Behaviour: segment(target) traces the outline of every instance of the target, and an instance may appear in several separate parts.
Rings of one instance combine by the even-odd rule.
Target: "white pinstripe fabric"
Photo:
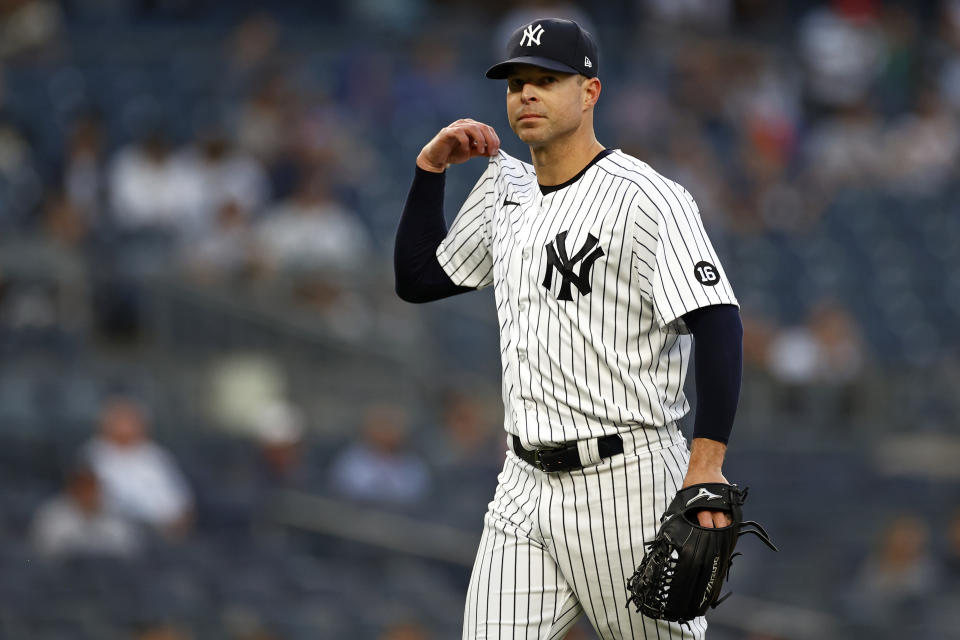
[[[455,284],[480,288],[494,284],[500,326],[505,427],[531,448],[645,428],[659,428],[682,417],[690,408],[681,388],[689,365],[691,340],[678,318],[688,311],[713,304],[738,304],[703,228],[695,202],[682,187],[666,179],[636,159],[616,150],[592,165],[578,181],[553,193],[541,194],[532,167],[502,152],[493,158],[465,202],[436,255]],[[548,266],[546,247],[565,231],[567,252],[572,255],[586,242],[588,234],[598,238],[603,253],[590,272],[591,293],[583,295],[574,287],[571,301],[558,300],[561,278],[554,272],[550,289],[542,285]],[[697,281],[694,265],[701,261],[710,262],[719,271],[719,284],[708,287]]]
[[[690,408],[681,388],[689,366],[691,341],[680,317],[690,310],[715,304],[738,304],[688,192],[636,159],[616,150],[596,161],[572,184],[543,195],[532,167],[502,152],[492,158],[438,249],[437,259],[456,284],[478,288],[494,285],[500,330],[506,432],[517,435],[526,448],[548,447],[575,440],[582,460],[593,461],[599,456],[594,438],[616,433],[623,437],[625,452],[579,471],[545,474],[509,454],[484,521],[484,531],[471,578],[464,618],[464,639],[560,639],[584,611],[604,639],[702,639],[707,625],[702,618],[687,627],[650,620],[626,609],[626,579],[642,559],[644,542],[655,535],[659,517],[683,481],[688,459],[686,443],[674,425]],[[578,266],[571,257],[595,252],[602,250],[583,282],[571,287]],[[696,264],[707,261],[719,278],[709,286],[698,278]],[[565,264],[566,276],[549,257],[549,245]],[[570,288],[570,300],[563,300],[563,286]]]
[[[573,473],[543,473],[509,452],[497,488],[484,520],[484,529],[466,598],[463,640],[519,639],[524,640],[562,638],[584,612],[602,639],[703,639],[707,622],[700,617],[687,626],[648,619],[626,607],[625,576],[631,574],[644,555],[643,543],[655,535],[660,517],[682,481],[688,458],[686,442],[673,428],[664,448],[639,442],[636,450]]]

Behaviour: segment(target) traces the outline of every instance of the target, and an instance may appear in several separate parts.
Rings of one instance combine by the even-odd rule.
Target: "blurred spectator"
[[[181,259],[189,275],[199,281],[216,283],[228,280],[248,280],[260,272],[260,263],[253,236],[251,221],[269,197],[269,184],[264,170],[255,159],[232,148],[224,133],[215,130],[204,133],[198,147],[183,154],[184,167],[199,180],[200,198],[197,225],[181,246]]]
[[[738,203],[731,216],[730,226],[741,233],[760,232],[764,230],[791,231],[808,228],[819,212],[816,190],[807,188],[790,173],[797,149],[801,113],[799,88],[791,71],[780,59],[756,48],[741,47],[728,53],[733,70],[731,74],[732,88],[725,90],[724,111],[727,119],[735,126],[738,158],[732,167],[722,168],[715,160],[713,169],[702,170],[693,185],[712,180],[714,193],[727,191],[725,200]],[[725,176],[734,175],[732,190]],[[705,211],[705,204],[700,202],[701,211]]]
[[[256,436],[260,454],[260,471],[262,484],[268,489],[279,488],[317,488],[312,486],[312,469],[304,465],[304,419],[299,410],[290,403],[276,402],[263,407],[258,416]]]
[[[187,241],[181,248],[181,261],[188,276],[197,282],[211,284],[236,281],[244,282],[256,278],[261,271],[262,263],[254,244],[250,215],[234,201],[228,201],[221,205],[214,218],[214,224],[210,230]]]
[[[106,400],[101,409],[99,432],[85,447],[85,454],[102,484],[107,507],[114,513],[149,525],[172,538],[182,536],[189,530],[193,516],[193,497],[184,475],[170,454],[149,438],[144,410],[129,397],[116,397]]]
[[[818,187],[829,192],[843,186],[863,187],[873,184],[882,176],[886,161],[882,147],[882,124],[873,110],[865,101],[840,108],[835,116],[821,119],[811,129],[804,143],[804,160],[810,174]]]
[[[856,380],[863,371],[866,358],[862,336],[855,320],[848,310],[836,300],[824,300],[817,304],[810,315],[808,325],[819,346],[820,378],[828,383],[841,385]]]
[[[276,73],[266,78],[247,101],[240,106],[236,124],[237,140],[241,149],[257,158],[271,168],[291,141],[293,125],[298,108],[298,100],[283,74]]]
[[[702,129],[702,135],[710,132],[717,142],[721,142],[728,132],[720,130],[726,126],[718,116],[722,113],[725,92],[733,83],[737,71],[732,62],[732,58],[723,43],[711,40],[694,40],[689,42],[676,53],[669,71],[668,86],[675,110],[679,109],[680,114],[692,114],[698,119]]]
[[[191,235],[203,229],[201,214],[204,201],[203,176],[197,173],[193,164],[185,162],[183,156],[175,154],[166,135],[161,130],[154,130],[142,139],[138,144],[121,149],[112,161],[109,178],[112,214],[117,225],[123,230],[160,230],[182,235]]]
[[[42,216],[42,224],[48,238],[65,247],[77,247],[86,238],[90,228],[89,220],[80,207],[63,191],[53,191],[47,197]]]
[[[183,153],[179,161],[183,163],[185,171],[189,172],[199,181],[200,197],[200,224],[204,225],[213,220],[215,214],[227,206],[234,205],[247,215],[256,214],[269,196],[268,179],[258,161],[244,153],[233,149],[225,132],[214,129],[202,133],[196,147]]]
[[[930,555],[928,527],[920,518],[910,515],[900,515],[888,523],[881,531],[878,546],[862,565],[856,576],[850,592],[848,615],[853,619],[879,634],[871,637],[903,637],[902,631],[924,621],[923,604],[937,592],[939,582],[936,568]]]
[[[241,90],[248,89],[247,85],[252,78],[267,70],[277,52],[280,28],[273,16],[264,10],[245,17],[238,25],[228,40],[226,56],[229,67],[226,73],[229,80]]]
[[[837,302],[823,301],[815,308],[804,325],[779,329],[769,338],[766,353],[768,371],[780,385],[777,401],[780,409],[788,414],[804,417],[812,425],[819,419],[823,426],[836,426],[838,421],[847,422],[860,400],[861,380],[866,356],[860,331],[848,311]]]
[[[0,62],[21,57],[34,56],[52,49],[58,42],[58,37],[63,25],[63,14],[60,5],[52,0],[1,0],[0,5]]]
[[[369,122],[389,122],[389,133],[398,145],[412,144],[410,131],[416,131],[430,115],[468,104],[472,87],[465,86],[463,74],[449,68],[456,60],[456,50],[421,45],[417,50],[421,56],[430,58],[429,64],[421,59],[409,70],[402,72],[384,69],[385,63],[380,61],[373,65],[384,76],[377,86],[371,87],[374,81],[367,79],[359,91],[386,94],[356,97],[362,104],[356,106],[344,104],[342,96],[329,95],[325,87],[318,87],[298,115],[289,148],[288,173],[299,178],[313,170],[321,176],[331,191],[355,194],[368,192],[371,188],[369,176],[389,172],[390,168],[377,167],[382,155],[367,140],[370,136]],[[424,92],[435,91],[425,97],[416,91],[410,92],[411,86]],[[412,101],[408,107],[400,98],[401,94]],[[370,109],[374,113],[364,114],[359,109]],[[423,110],[415,113],[417,107]]]
[[[764,371],[769,367],[770,349],[771,342],[777,333],[777,329],[772,322],[750,310],[746,309],[742,312],[743,336],[743,348],[744,366]]]
[[[72,122],[65,151],[63,175],[63,189],[66,196],[82,215],[83,225],[88,226],[102,219],[106,202],[107,185],[103,127],[101,115],[95,112],[88,112],[80,115]]]
[[[856,380],[863,368],[865,357],[862,339],[853,318],[837,301],[822,301],[811,313],[805,325],[779,331],[769,346],[768,362],[771,372],[781,381],[796,384],[822,383],[840,385]]]
[[[960,132],[955,115],[936,92],[928,90],[919,95],[914,110],[899,117],[885,133],[883,157],[887,160],[886,173],[893,185],[902,190],[917,194],[934,194],[943,188],[948,180],[957,178],[957,162],[960,155]]]
[[[34,151],[30,141],[23,128],[16,123],[4,113],[0,111],[0,228],[8,231],[25,227],[29,217],[42,200],[42,184],[35,164]]]
[[[346,273],[358,272],[367,265],[370,245],[366,231],[355,214],[336,200],[330,190],[322,170],[318,169],[303,177],[292,197],[280,203],[266,214],[256,231],[259,249],[270,270],[287,274],[322,273],[332,280]]]
[[[339,452],[332,464],[330,477],[334,490],[348,498],[378,503],[401,505],[414,503],[425,497],[430,485],[430,479],[427,467],[418,455],[408,447],[408,418],[404,410],[396,406],[377,406],[369,409],[365,412],[359,440]]]
[[[781,166],[788,164],[799,134],[799,127],[802,116],[801,93],[798,81],[781,54],[775,54],[758,48],[742,46],[731,53],[731,63],[734,67],[734,82],[726,91],[724,109],[727,117],[734,121],[745,134],[753,140],[758,151],[766,160]]]
[[[864,99],[883,68],[884,60],[883,42],[877,19],[879,2],[875,0],[832,0],[829,5],[816,7],[803,18],[799,27],[799,53],[806,68],[808,97],[815,104],[828,107],[846,106],[858,103]]]
[[[63,493],[40,506],[34,518],[30,534],[31,542],[41,555],[52,557],[79,555],[131,556],[141,547],[142,542],[134,525],[130,522],[105,510],[99,482],[95,473],[86,465],[76,466],[68,472]]]

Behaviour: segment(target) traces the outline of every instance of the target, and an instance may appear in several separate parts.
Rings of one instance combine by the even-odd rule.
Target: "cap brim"
[[[508,76],[512,67],[517,64],[524,64],[531,65],[555,71],[576,74],[582,73],[579,70],[557,61],[545,58],[532,56],[523,56],[514,58],[498,63],[487,70],[485,76],[489,79],[506,79]]]

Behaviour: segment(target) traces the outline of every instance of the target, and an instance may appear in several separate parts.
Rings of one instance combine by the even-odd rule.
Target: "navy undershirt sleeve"
[[[728,442],[737,408],[741,386],[743,329],[738,309],[733,305],[715,305],[697,309],[682,316],[694,337],[694,356],[697,402],[693,438],[707,438],[724,443]]]
[[[445,173],[434,173],[417,168],[400,220],[395,241],[394,264],[396,293],[403,300],[414,303],[423,303],[474,290],[473,288],[455,285],[436,259],[436,250],[448,233],[443,211]]]

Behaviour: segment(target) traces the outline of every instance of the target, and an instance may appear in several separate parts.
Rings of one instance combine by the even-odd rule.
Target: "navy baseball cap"
[[[590,78],[598,76],[598,49],[593,36],[574,21],[552,18],[534,21],[514,31],[507,43],[507,59],[491,67],[486,73],[486,77],[492,79],[506,79],[513,64],[528,64],[559,72],[581,74]]]

